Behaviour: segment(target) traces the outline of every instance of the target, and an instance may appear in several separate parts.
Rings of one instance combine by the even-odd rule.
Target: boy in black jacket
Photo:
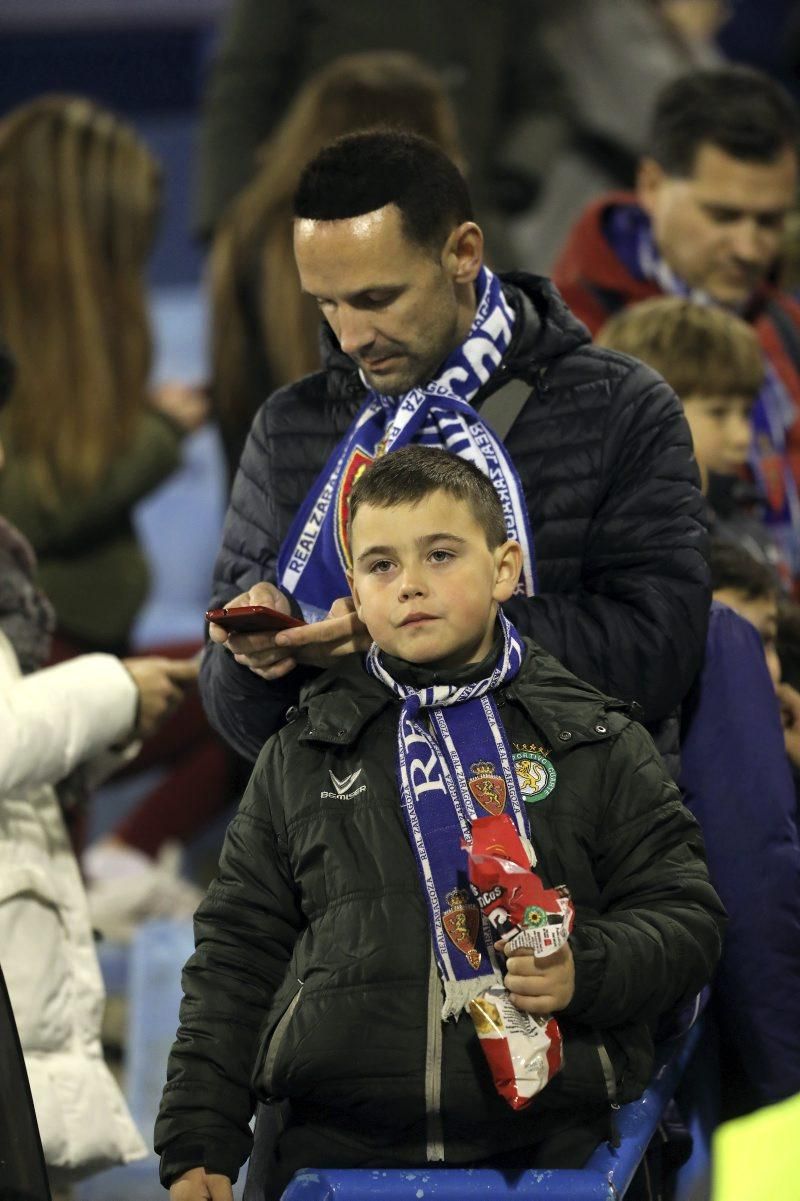
[[[186,966],[181,1020],[156,1129],[164,1182],[175,1201],[226,1200],[251,1143],[249,1125],[256,1098],[289,1102],[263,1195],[275,1199],[301,1166],[422,1166],[426,1164],[579,1167],[607,1133],[610,1105],[639,1096],[653,1069],[652,1031],[660,1014],[707,983],[719,955],[723,913],[707,877],[700,835],[645,732],[627,716],[626,707],[584,684],[515,631],[499,608],[516,590],[523,563],[520,543],[508,537],[499,494],[477,467],[442,450],[413,445],[381,458],[356,481],[350,497],[350,577],[354,607],[376,641],[366,660],[353,656],[306,687],[295,719],[266,744],[223,849],[219,874],[196,916],[196,951]],[[454,923],[467,859],[460,845],[474,817],[503,810],[514,821],[546,886],[568,885],[577,913],[570,941],[546,960],[524,951],[503,958],[477,913]],[[564,1065],[524,1109],[513,1111],[497,1093],[466,1006],[478,991],[501,981],[524,1014],[557,1016],[564,1042]]]

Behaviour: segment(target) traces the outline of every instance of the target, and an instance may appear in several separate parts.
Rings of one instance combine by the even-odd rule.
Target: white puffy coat
[[[20,1034],[46,1160],[54,1181],[68,1182],[110,1166],[140,1158],[146,1151],[115,1082],[104,1063],[99,1036],[104,1004],[104,992],[81,878],[53,786],[82,763],[130,736],[137,698],[135,683],[113,655],[92,654],[22,677],[9,641],[0,633],[0,958]]]

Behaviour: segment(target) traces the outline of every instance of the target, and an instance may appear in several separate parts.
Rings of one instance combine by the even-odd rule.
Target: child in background
[[[775,689],[780,673],[770,616],[777,602],[776,576],[767,564],[775,559],[759,523],[738,514],[729,521],[714,520],[714,533],[741,544],[716,548],[712,559],[713,587],[721,589],[711,608],[704,665],[682,709],[680,784],[686,803],[702,827],[712,880],[728,912],[729,926],[713,993],[723,1046],[723,1112],[728,1117],[789,1096],[800,1089],[800,851],[793,785]],[[664,375],[681,396],[705,487],[713,472],[733,471],[744,462],[750,437],[745,414],[762,377],[763,363],[751,328],[728,312],[674,297],[647,301],[620,312],[603,327],[598,342],[642,359]],[[752,550],[760,562],[747,555],[748,575],[732,574],[724,567],[748,552]],[[751,591],[753,572],[759,579],[745,617],[736,612]],[[758,630],[748,618],[757,617]]]
[[[521,639],[499,610],[518,588],[522,548],[508,537],[498,493],[477,467],[442,450],[413,445],[381,458],[358,478],[350,497],[351,588],[356,609],[375,641],[366,659],[354,654],[306,686],[293,720],[266,744],[225,842],[218,875],[196,917],[197,948],[184,973],[185,996],[156,1130],[162,1178],[174,1201],[231,1201],[231,1184],[248,1154],[254,1098],[286,1099],[289,1111],[267,1177],[256,1182],[273,1201],[300,1167],[467,1165],[577,1168],[609,1133],[610,1106],[639,1096],[651,1076],[657,1017],[708,982],[719,952],[723,917],[707,875],[698,831],[646,732],[628,716],[627,707],[584,684],[533,643]],[[547,886],[568,885],[577,914],[571,940],[547,960],[522,951],[496,963],[475,906],[474,942],[468,950],[448,934],[447,912],[467,863],[460,842],[480,808],[477,780],[489,772],[502,806],[534,846],[536,870]],[[557,1015],[564,1042],[564,1066],[524,1110],[513,1111],[496,1091],[469,1015],[443,1021],[443,1002],[454,982],[477,988],[475,950],[523,1013]]]
[[[763,356],[752,327],[727,310],[700,305],[677,296],[646,300],[613,316],[598,333],[596,343],[637,357],[658,371],[680,397],[691,432],[703,490],[709,500],[713,536],[742,545],[751,555],[781,571],[787,588],[791,585],[791,573],[762,518],[762,505],[753,485],[743,475],[753,438],[751,410],[764,378]]]

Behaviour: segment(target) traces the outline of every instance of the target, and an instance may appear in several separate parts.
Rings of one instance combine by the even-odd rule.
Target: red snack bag
[[[509,947],[531,947],[537,956],[546,956],[558,950],[567,939],[572,928],[574,912],[566,887],[546,888],[531,868],[528,853],[511,819],[505,814],[474,819],[472,823],[472,845],[463,844],[468,853],[468,871],[470,883],[482,912],[488,919],[498,937],[508,942]]]
[[[566,941],[572,928],[574,912],[566,886],[548,889],[531,869],[528,851],[509,817],[505,814],[475,819],[472,823],[473,844],[462,844],[468,855],[468,877],[479,906],[497,936],[509,947],[531,947],[540,958],[556,952]],[[510,1000],[507,990],[499,983],[468,1006],[497,1089],[515,1110],[525,1107],[562,1065],[562,1042],[557,1022],[552,1016],[539,1017],[521,1012]]]

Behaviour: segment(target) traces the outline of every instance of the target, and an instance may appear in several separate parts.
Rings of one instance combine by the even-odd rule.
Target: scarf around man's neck
[[[765,521],[791,576],[800,577],[800,499],[796,482],[786,456],[788,431],[797,418],[792,398],[766,354],[764,354],[765,378],[752,410],[753,436],[748,462],[765,504]],[[609,242],[632,275],[654,283],[667,295],[681,296],[697,304],[715,304],[713,298],[704,290],[692,288],[672,270],[663,258],[655,242],[649,217],[638,205],[618,205],[609,212],[605,232]]]
[[[494,669],[487,677],[459,685],[439,685],[418,689],[400,682],[390,674],[375,643],[367,654],[366,669],[403,701],[398,724],[397,763],[399,792],[411,846],[414,851],[427,908],[435,956],[444,987],[443,1020],[460,1013],[488,988],[503,982],[493,947],[494,937],[469,890],[462,839],[471,842],[471,819],[489,814],[507,813],[529,846],[529,828],[525,806],[520,796],[511,748],[492,693],[517,676],[526,651],[515,628],[499,613],[503,641]]]
[[[501,440],[469,403],[498,367],[512,339],[515,315],[496,276],[484,266],[476,282],[477,311],[466,340],[444,361],[436,377],[400,396],[385,396],[373,390],[329,459],[292,524],[278,556],[278,586],[304,606],[326,611],[333,601],[347,592],[345,573],[350,564],[346,536],[350,491],[357,475],[379,455],[411,443],[441,447],[474,463],[490,478],[502,501],[508,535],[522,543],[524,563],[520,592],[535,594],[534,546],[524,493],[516,470]]]

